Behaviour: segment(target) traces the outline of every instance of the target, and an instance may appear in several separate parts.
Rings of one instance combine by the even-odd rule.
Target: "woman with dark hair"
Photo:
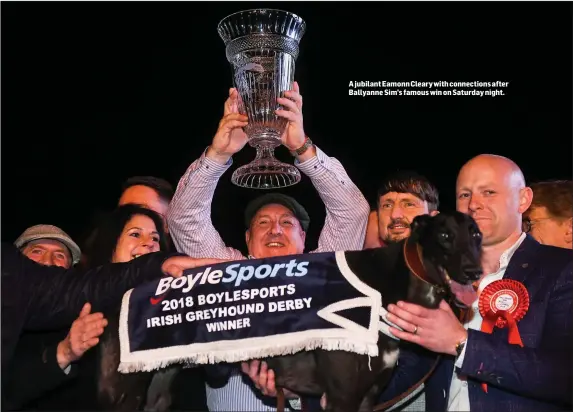
[[[166,236],[163,226],[163,221],[159,214],[151,210],[138,205],[127,204],[117,208],[105,219],[101,223],[97,230],[97,234],[90,246],[86,265],[92,267],[111,262],[115,263],[128,261],[147,253],[167,250]]]
[[[105,262],[126,262],[148,253],[167,250],[168,246],[163,220],[159,214],[140,205],[126,204],[117,208],[100,226],[92,244],[92,250],[88,252],[90,266],[103,264]],[[151,382],[153,373],[135,373],[128,376],[117,373],[118,362],[119,358],[117,340],[117,335],[112,336],[118,330],[117,316],[108,317],[110,324],[102,336],[97,365],[99,370],[94,374],[96,378],[102,376],[98,390],[101,397],[114,404],[105,407],[130,411],[142,408],[146,401],[146,394]],[[171,410],[207,410],[203,369],[198,368],[184,369],[173,366],[170,372],[158,379],[159,396],[168,396]],[[172,383],[170,388],[161,387],[167,382]],[[158,399],[157,402],[166,401]]]
[[[167,249],[166,237],[162,218],[158,213],[139,205],[127,204],[118,207],[105,219],[100,224],[87,255],[87,265],[91,267],[106,262],[118,263],[133,260],[143,255]],[[117,336],[119,311],[108,316],[109,326],[101,337],[101,343],[97,349],[98,357],[96,364],[97,369],[92,375],[92,379],[96,379],[98,402],[102,409],[114,408],[118,403],[122,403],[122,409],[127,408],[137,410],[141,405],[152,377],[152,373],[139,373],[126,377],[117,372],[119,358]]]

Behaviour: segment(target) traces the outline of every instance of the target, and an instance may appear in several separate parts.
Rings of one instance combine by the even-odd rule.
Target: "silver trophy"
[[[233,73],[233,82],[239,93],[239,111],[248,116],[249,124],[244,128],[250,146],[254,147],[257,151],[255,160],[237,169],[232,176],[232,183],[245,188],[268,189],[287,187],[298,183],[301,177],[299,170],[293,165],[278,161],[274,156],[274,149],[281,145],[281,136],[285,129],[288,121],[276,115],[274,111],[283,107],[277,103],[277,98],[284,97],[284,92],[293,88],[295,65],[299,50],[299,42],[305,31],[306,24],[300,17],[290,12],[268,9],[255,9],[235,13],[223,19],[219,24],[217,30],[226,47],[226,56],[232,67]]]

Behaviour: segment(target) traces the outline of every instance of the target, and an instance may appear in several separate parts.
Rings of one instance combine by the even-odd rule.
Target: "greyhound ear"
[[[431,215],[425,214],[416,216],[412,222],[411,227],[411,232],[410,236],[415,240],[419,239],[425,229],[429,224],[432,219]]]

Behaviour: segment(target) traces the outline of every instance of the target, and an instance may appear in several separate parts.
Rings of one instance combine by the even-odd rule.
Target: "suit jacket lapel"
[[[540,244],[528,234],[511,258],[504,275],[504,278],[518,281],[524,284],[529,289],[527,279],[529,274],[534,270],[537,258],[535,259]],[[532,291],[530,289],[529,291],[531,296]]]

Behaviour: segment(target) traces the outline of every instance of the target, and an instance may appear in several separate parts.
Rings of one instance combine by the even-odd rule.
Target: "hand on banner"
[[[187,256],[174,256],[165,260],[162,266],[162,271],[166,274],[177,278],[182,276],[184,270],[202,266],[212,265],[224,262],[231,261],[228,259],[202,258],[194,258]]]
[[[254,360],[249,362],[242,362],[241,370],[251,378],[257,388],[265,395],[275,397],[277,396],[275,381],[275,375],[273,369],[268,369],[268,365],[264,361],[262,362],[258,360]],[[285,389],[283,389],[286,398],[297,398],[297,395]]]
[[[239,97],[237,89],[231,88],[229,91],[229,97],[226,101],[224,107],[224,114],[221,120],[217,131],[210,146],[207,151],[206,156],[215,161],[221,164],[226,164],[229,160],[231,156],[241,150],[247,142],[247,136],[243,129],[248,123],[248,116],[239,113],[238,106],[238,101]]]

